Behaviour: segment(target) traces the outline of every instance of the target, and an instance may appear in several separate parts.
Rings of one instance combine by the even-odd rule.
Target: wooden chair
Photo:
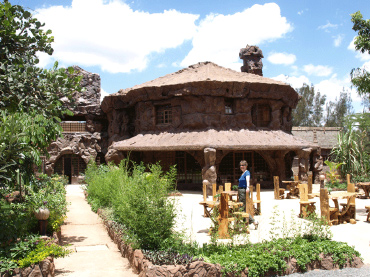
[[[347,203],[341,203],[339,204],[343,207],[342,208],[341,214],[345,215],[346,213],[347,217],[340,220],[344,221],[349,222],[351,218],[354,219],[356,218],[356,212],[355,197],[352,197],[350,201],[347,201]],[[351,175],[347,174],[347,192],[351,193],[355,193],[355,186],[354,184],[349,182],[350,176]]]
[[[216,184],[212,184],[212,199],[211,201],[207,200],[207,184],[205,183],[203,183],[203,201],[198,204],[203,205],[204,209],[204,217],[211,217],[211,213],[213,209],[219,205],[219,203],[220,202],[216,201]]]
[[[257,183],[256,186],[256,200],[251,199],[253,200],[253,205],[257,204],[256,205],[255,207],[254,205],[254,208],[255,214],[260,215],[261,215],[261,206],[260,189],[260,183]],[[252,188],[253,190],[253,187]]]
[[[300,196],[300,212],[299,216],[305,218],[310,214],[313,213],[315,213],[316,208],[315,205],[315,201],[309,200],[308,197],[308,188],[307,184],[299,184]]]
[[[326,188],[322,188],[321,190],[320,188],[320,203],[321,217],[324,217],[330,226],[333,225],[338,225],[339,221],[339,209],[335,207],[330,207],[329,204],[329,196],[328,191]]]
[[[225,191],[231,191],[231,183],[225,183]]]
[[[279,187],[279,176],[274,176],[274,199],[278,200],[280,199],[284,199],[284,195],[285,189]]]

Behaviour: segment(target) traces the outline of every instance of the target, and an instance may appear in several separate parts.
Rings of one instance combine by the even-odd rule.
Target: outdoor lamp
[[[325,174],[321,173],[319,176],[319,180],[322,181],[326,180],[325,179]]]

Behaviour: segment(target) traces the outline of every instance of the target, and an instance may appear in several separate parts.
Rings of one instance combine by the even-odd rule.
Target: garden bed
[[[200,276],[220,276],[224,275],[224,269],[218,264],[213,264],[202,261],[193,262],[186,265],[153,265],[149,260],[145,259],[143,252],[138,249],[134,250],[131,246],[125,243],[122,239],[122,235],[116,230],[114,222],[106,219],[99,208],[98,213],[103,220],[109,235],[116,244],[121,253],[122,256],[128,259],[134,272],[142,276],[191,276],[195,275]],[[333,261],[332,255],[325,255],[321,253],[318,260],[313,261],[306,264],[307,271],[318,269],[329,270],[340,269],[339,265]],[[285,260],[287,266],[285,270],[281,275],[285,275],[299,272],[303,272],[301,271],[296,259],[292,257]],[[348,260],[341,266],[342,268],[351,267],[358,268],[363,266],[363,262],[359,257],[355,257],[352,261]],[[278,272],[269,271],[264,276],[279,275]],[[241,276],[248,276],[248,269],[246,268],[241,274]],[[226,276],[234,276],[234,272],[228,272]]]

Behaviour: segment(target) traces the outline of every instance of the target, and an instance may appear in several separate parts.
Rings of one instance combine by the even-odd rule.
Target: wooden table
[[[355,204],[354,200],[356,196],[356,193],[344,192],[335,192],[328,195],[330,200],[331,198],[334,203],[335,207],[338,211],[338,217],[339,223],[343,223],[345,221],[349,223],[351,219],[355,220]],[[347,199],[346,203],[343,203],[342,206],[343,206],[342,210],[340,210],[338,200],[341,199]]]
[[[291,180],[287,181],[282,181],[282,183],[287,184],[287,190],[290,192],[288,192],[286,197],[287,199],[291,198],[295,198],[299,197],[299,189],[298,187],[299,181],[296,181]]]
[[[213,220],[215,220],[212,216],[212,212],[214,208],[219,208],[220,204],[220,201],[203,201],[198,204],[205,206],[204,207],[204,211],[205,215]],[[234,210],[243,205],[243,203],[235,201],[233,201],[232,197],[234,196],[238,196],[238,192],[236,191],[226,191],[221,193],[225,193],[229,198],[227,202],[227,204],[228,208]]]
[[[356,184],[361,187],[364,190],[365,194],[364,198],[370,198],[369,194],[370,190],[370,182],[360,182]]]

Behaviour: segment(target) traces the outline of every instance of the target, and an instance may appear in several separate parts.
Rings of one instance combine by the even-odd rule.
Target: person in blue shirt
[[[240,161],[240,168],[243,173],[239,179],[238,191],[239,201],[243,203],[243,211],[245,211],[246,207],[246,193],[250,193],[249,187],[250,183],[250,173],[247,169],[248,164],[245,160],[241,160],[243,161]],[[253,223],[256,230],[258,227],[258,221],[256,220],[249,213],[249,223]]]

